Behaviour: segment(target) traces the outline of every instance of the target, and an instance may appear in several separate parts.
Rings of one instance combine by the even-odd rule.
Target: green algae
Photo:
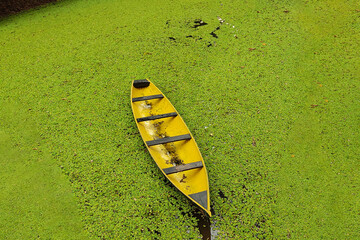
[[[148,77],[162,90],[181,114],[195,138],[203,155],[209,174],[211,198],[218,238],[281,239],[358,238],[357,224],[359,220],[359,150],[359,76],[357,51],[359,47],[360,14],[354,1],[295,2],[291,1],[210,1],[153,2],[85,1],[61,1],[55,5],[11,17],[0,22],[0,90],[1,104],[16,103],[16,111],[27,113],[20,117],[3,109],[2,115],[11,120],[33,121],[27,129],[37,129],[21,142],[21,135],[23,123],[2,125],[2,139],[14,138],[7,147],[16,151],[21,143],[26,152],[0,173],[5,184],[25,188],[24,184],[8,176],[25,175],[37,170],[39,181],[58,182],[63,190],[71,188],[82,223],[78,225],[76,213],[72,224],[67,225],[56,215],[48,227],[33,229],[41,220],[40,210],[32,207],[39,199],[27,197],[24,210],[35,214],[26,218],[29,227],[21,230],[23,220],[6,207],[6,218],[0,218],[1,229],[20,229],[16,233],[31,237],[44,236],[62,224],[70,229],[82,229],[92,238],[117,239],[135,238],[140,239],[191,239],[199,236],[193,205],[166,181],[147,152],[133,121],[130,105],[130,84],[133,79]],[[41,198],[55,196],[61,190],[47,186],[46,190],[25,190],[25,197],[39,191]],[[47,159],[47,167],[19,167],[35,159]],[[62,212],[63,205],[50,200],[49,208]],[[64,190],[68,207],[74,209],[71,194]],[[55,177],[41,172],[61,171],[63,175]],[[10,207],[11,199],[2,198],[2,203]],[[35,148],[40,149],[49,156],[39,156]],[[7,231],[5,237],[18,237]],[[9,219],[16,220],[10,226]],[[61,229],[57,238],[62,238]]]
[[[1,162],[0,179],[0,239],[87,239],[76,203],[67,180],[50,156],[48,152],[41,143],[41,137],[29,113],[30,109],[26,109],[9,101],[1,102],[0,119],[0,164]]]

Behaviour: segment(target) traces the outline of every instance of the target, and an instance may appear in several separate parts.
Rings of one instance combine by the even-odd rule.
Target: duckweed
[[[192,239],[200,237],[195,214],[198,210],[166,180],[149,155],[136,128],[130,106],[130,84],[133,79],[149,78],[163,91],[180,113],[197,141],[208,169],[213,213],[212,221],[218,239],[355,239],[359,238],[359,122],[359,46],[360,14],[356,1],[204,1],[121,1],[107,1],[64,0],[56,4],[3,19],[0,23],[0,121],[1,151],[0,238],[9,239],[29,238],[78,239]]]

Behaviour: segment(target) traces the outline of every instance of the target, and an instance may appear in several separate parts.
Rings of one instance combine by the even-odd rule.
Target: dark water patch
[[[177,197],[170,194],[169,193],[168,197],[174,199],[176,201],[179,199]],[[170,200],[170,202],[169,200],[170,204],[175,205],[173,202],[175,201]],[[179,207],[179,208],[180,212],[182,209],[180,209],[182,207]]]
[[[195,40],[196,41],[204,39],[203,38],[198,36],[188,35],[187,34],[186,38],[191,38]]]
[[[218,36],[219,35],[215,34],[215,32],[212,32],[209,34],[215,38],[218,38]]]
[[[200,19],[196,19],[195,21],[194,19],[194,26],[193,24],[192,28],[198,28],[198,27],[207,25],[209,24]]]
[[[174,37],[170,37],[168,38],[172,41],[175,41],[176,43],[176,39]]]
[[[1,0],[0,3],[0,18],[2,18],[6,16],[18,13],[23,11],[26,10],[39,7],[39,6],[51,3],[55,4],[58,0]]]
[[[160,237],[161,236],[161,232],[155,229],[156,230],[151,230],[148,226],[147,228],[148,232],[153,233],[154,233]],[[160,238],[155,237],[152,239],[156,240]],[[143,228],[141,231],[143,232]]]
[[[228,199],[225,195],[220,189],[218,193],[219,195],[222,199],[226,199],[227,200]]]
[[[215,32],[215,31],[220,30],[220,26],[215,29],[215,30],[210,33],[210,35],[214,37],[214,38],[218,38],[218,36]]]
[[[192,214],[197,218],[198,222],[198,226],[197,226],[202,236],[202,239],[205,240],[211,240],[211,222],[209,217],[207,214],[200,211],[196,211]]]
[[[165,185],[173,187],[174,186],[165,176],[164,178],[162,174],[161,176],[161,180],[162,179]]]
[[[160,236],[161,236],[161,232],[157,230],[154,230],[154,234],[155,233]]]

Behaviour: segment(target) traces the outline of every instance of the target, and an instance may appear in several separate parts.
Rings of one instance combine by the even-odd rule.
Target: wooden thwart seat
[[[190,134],[186,134],[184,135],[180,135],[172,137],[167,137],[155,140],[150,141],[146,141],[148,147],[156,145],[168,143],[178,141],[185,140],[189,140],[191,139],[191,135]]]
[[[137,118],[137,121],[140,122],[159,119],[163,118],[172,117],[178,116],[176,112],[172,112],[170,113],[163,114],[151,116],[139,118]]]
[[[161,94],[157,94],[159,95],[154,95],[146,96],[142,97],[132,98],[132,102],[142,101],[154,99],[163,98],[165,97]]]
[[[182,165],[180,165],[172,167],[162,169],[166,175],[185,171],[197,168],[202,168],[203,166],[202,161],[197,161],[199,162],[194,162]]]

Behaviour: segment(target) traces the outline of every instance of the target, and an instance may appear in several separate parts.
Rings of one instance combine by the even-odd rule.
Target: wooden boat
[[[165,176],[169,179],[172,184],[202,209],[211,217],[210,206],[210,199],[208,177],[203,159],[196,143],[188,128],[174,107],[161,91],[147,79],[133,81],[131,91],[131,104],[134,117],[138,128],[145,144],[154,160]]]

